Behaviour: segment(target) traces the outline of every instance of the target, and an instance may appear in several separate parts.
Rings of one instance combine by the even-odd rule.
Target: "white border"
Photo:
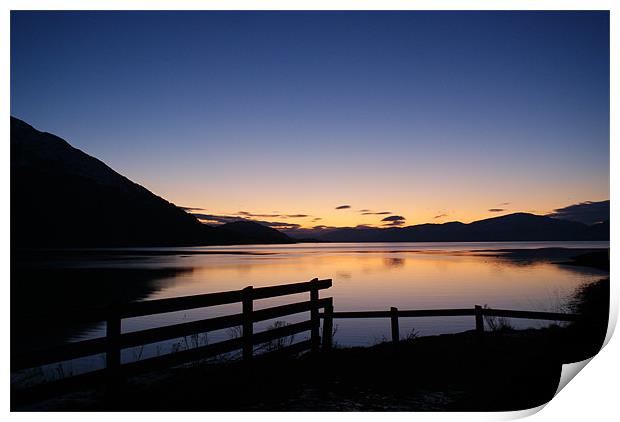
[[[3,408],[9,412],[9,298],[9,150],[10,78],[10,10],[180,10],[184,9],[193,10],[610,10],[611,38],[611,69],[610,140],[617,140],[620,118],[618,105],[619,49],[620,2],[611,0],[569,1],[548,0],[476,1],[454,0],[421,1],[385,0],[380,2],[371,0],[347,1],[338,0],[290,1],[212,0],[208,1],[192,0],[169,1],[165,0],[88,0],[61,0],[55,1],[33,0],[4,0],[2,4],[0,32],[1,60],[0,115],[4,116],[0,153],[2,157],[1,202],[0,232],[3,241],[1,255],[4,317],[2,321],[4,346],[0,350],[5,382],[1,383]],[[588,365],[586,369],[540,412],[536,409],[517,412],[491,413],[392,413],[388,414],[366,413],[348,413],[328,414],[298,413],[293,416],[287,413],[237,414],[208,414],[184,413],[182,419],[227,418],[239,417],[273,421],[294,418],[308,421],[317,417],[363,420],[380,417],[396,420],[408,420],[412,417],[425,420],[495,420],[519,418],[535,413],[533,420],[609,420],[619,413],[615,391],[620,374],[618,360],[620,347],[616,338],[608,341],[618,316],[618,289],[615,282],[617,269],[612,259],[611,277],[612,295],[610,322],[606,346]],[[611,228],[612,244],[618,237],[618,213],[615,206],[618,172],[615,168],[617,153],[616,141],[610,144],[611,167]],[[42,417],[58,420],[82,420],[84,414],[42,414],[10,413],[11,418],[24,419]],[[175,416],[164,413],[139,416],[163,421]],[[89,419],[102,421],[109,418],[109,413],[89,414]],[[139,415],[127,415],[132,419]]]

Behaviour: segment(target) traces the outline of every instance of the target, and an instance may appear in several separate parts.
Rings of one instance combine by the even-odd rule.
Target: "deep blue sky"
[[[358,209],[388,210],[406,218],[409,223],[428,221],[443,213],[439,221],[470,220],[487,216],[490,208],[543,213],[572,203],[609,197],[609,20],[607,12],[73,12],[11,12],[11,114],[44,131],[53,132],[131,178],[177,204],[204,208],[212,213],[261,212],[306,213],[332,224],[376,223],[377,217],[361,216]],[[351,203],[352,209],[335,211],[334,206]]]

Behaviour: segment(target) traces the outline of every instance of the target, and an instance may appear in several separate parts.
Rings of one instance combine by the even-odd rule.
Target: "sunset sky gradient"
[[[31,12],[11,12],[11,114],[44,131],[54,133],[176,205],[203,209],[194,212],[215,215],[263,215],[260,220],[293,222],[303,227],[373,225],[474,220],[516,211],[540,213],[584,201],[609,199],[609,14],[605,12]]]

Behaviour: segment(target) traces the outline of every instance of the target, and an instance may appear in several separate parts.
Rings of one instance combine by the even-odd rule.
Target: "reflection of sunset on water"
[[[183,259],[183,265],[194,265],[194,271],[179,275],[171,287],[158,292],[153,298],[180,296],[242,288],[248,285],[256,287],[309,280],[315,277],[334,279],[334,284],[329,293],[335,297],[335,303],[338,309],[383,309],[393,306],[415,309],[472,306],[476,304],[486,304],[490,306],[529,309],[533,308],[533,302],[540,302],[545,296],[557,291],[570,294],[576,286],[598,278],[590,272],[546,262],[538,262],[526,265],[499,258],[470,255],[404,253],[393,253],[377,251],[373,253],[332,253],[299,255],[294,253],[294,258],[286,254],[255,256],[200,256]]]
[[[425,249],[416,244],[390,245],[332,244],[327,246],[305,245],[222,248],[214,248],[223,251],[252,252],[258,254],[190,254],[179,256],[164,256],[148,261],[148,265],[192,268],[160,282],[159,289],[147,299],[183,296],[240,289],[249,285],[259,287],[310,280],[316,278],[333,278],[333,287],[321,293],[322,297],[333,296],[336,311],[361,310],[385,310],[393,306],[403,309],[469,308],[478,305],[517,310],[566,311],[567,302],[578,286],[603,278],[606,273],[599,270],[556,264],[557,260],[545,259],[531,260],[513,259],[491,251],[475,252],[464,250],[466,244]],[[365,343],[384,333],[387,322],[374,320],[352,321],[339,321],[341,342]],[[467,330],[472,328],[471,317],[404,319],[402,328],[414,327],[426,334]],[[180,317],[185,318],[227,313],[236,308],[232,305],[202,311],[196,310]],[[299,297],[275,298],[256,302],[257,309],[298,300],[308,300],[302,293]],[[538,326],[539,322],[524,320],[514,322],[518,326]],[[159,324],[180,316],[157,316]],[[135,321],[136,327],[150,325],[154,321]],[[365,337],[361,333],[365,330],[376,333]],[[127,328],[131,330],[132,323],[128,321]]]

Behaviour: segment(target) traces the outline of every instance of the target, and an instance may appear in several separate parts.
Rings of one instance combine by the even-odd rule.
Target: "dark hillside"
[[[99,160],[86,154],[55,135],[39,131],[22,121],[11,117],[11,240],[13,248],[60,247],[136,246],[192,245],[250,243],[272,243],[291,242],[287,236],[267,227],[259,229],[249,225],[243,227],[250,229],[247,236],[241,226],[234,230],[226,230],[201,224],[195,217],[118,173]]]

